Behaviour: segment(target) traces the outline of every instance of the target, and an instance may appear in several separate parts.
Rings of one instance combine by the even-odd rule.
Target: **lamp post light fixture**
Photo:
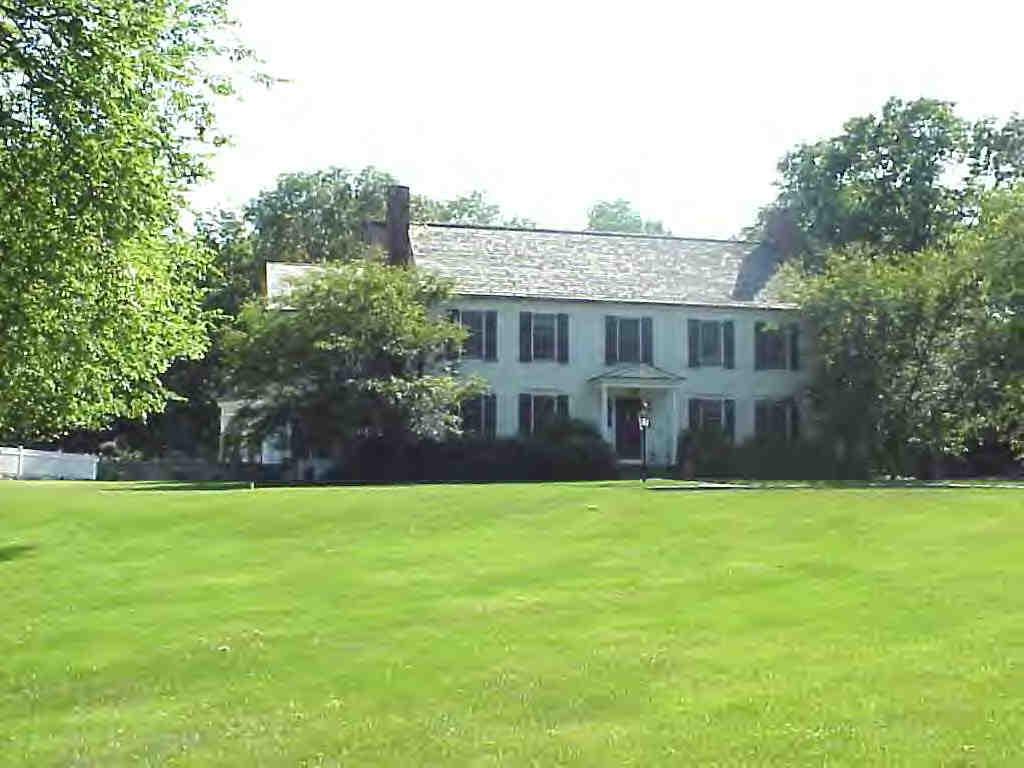
[[[638,415],[638,422],[641,433],[642,471],[642,482],[646,483],[648,471],[647,464],[647,433],[652,424],[652,421],[649,409],[649,403],[643,400],[641,409]]]

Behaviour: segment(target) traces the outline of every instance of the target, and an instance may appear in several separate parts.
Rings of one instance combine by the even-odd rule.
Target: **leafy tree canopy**
[[[425,273],[391,267],[370,260],[329,265],[323,272],[295,286],[288,298],[288,310],[276,308],[259,299],[249,302],[226,337],[225,346],[234,394],[250,403],[234,424],[242,440],[259,438],[290,425],[293,437],[292,450],[298,455],[315,451],[338,455],[345,444],[361,437],[400,436],[407,433],[436,437],[458,428],[457,403],[481,389],[478,380],[456,377],[443,353],[464,339],[464,329],[444,318],[437,305],[449,295],[448,285]]]
[[[1024,295],[1020,288],[1024,274],[1024,191],[990,193],[982,202],[976,226],[952,233],[943,243],[918,252],[911,258],[858,245],[833,253],[818,272],[799,275],[792,292],[814,332],[817,363],[811,392],[827,431],[837,437],[853,461],[858,458],[896,475],[911,472],[921,457],[962,451],[983,439],[1001,440],[1023,449],[1020,415],[1024,404]]]
[[[936,245],[952,234],[960,224],[976,219],[980,195],[989,189],[1004,187],[1021,178],[1024,167],[1024,120],[1015,116],[1001,125],[990,119],[972,124],[957,115],[951,103],[929,99],[906,101],[891,99],[878,114],[849,119],[840,135],[794,148],[779,164],[778,198],[760,213],[754,233],[778,244],[786,255],[799,257],[811,268],[821,268],[829,250],[857,243],[869,246],[868,251],[911,254]]]
[[[318,263],[347,260],[359,257],[363,252],[362,228],[365,221],[384,220],[388,188],[398,182],[392,175],[371,166],[356,172],[334,167],[319,171],[291,173],[280,176],[274,188],[262,192],[245,207],[244,217],[252,226],[254,233],[254,254],[258,260],[292,261]],[[414,221],[489,225],[513,222],[517,225],[531,225],[524,219],[503,220],[499,205],[487,200],[482,192],[475,191],[449,200],[436,200],[415,194],[411,201],[411,216]]]
[[[116,416],[137,417],[162,408],[170,394],[159,379],[174,359],[202,355],[206,342],[206,318],[200,307],[200,283],[208,262],[205,253],[176,227],[186,188],[205,173],[204,154],[218,139],[214,134],[213,98],[231,92],[230,81],[212,71],[218,61],[246,59],[249,52],[222,44],[229,22],[225,0],[151,0],[65,0],[57,4],[27,0],[0,0],[0,330],[0,435],[13,440],[55,436],[75,427],[99,428]]]
[[[635,210],[630,202],[622,198],[611,201],[600,201],[594,204],[588,211],[588,218],[587,229],[593,231],[606,231],[660,235],[671,234],[661,221],[655,220],[646,220]]]

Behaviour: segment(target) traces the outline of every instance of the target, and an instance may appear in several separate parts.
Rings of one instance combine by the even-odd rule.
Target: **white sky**
[[[372,164],[389,171],[417,192],[443,198],[481,188],[508,213],[530,217],[541,226],[581,228],[587,207],[596,200],[626,197],[647,217],[663,219],[676,235],[733,237],[772,196],[776,163],[792,145],[836,134],[847,117],[876,111],[889,96],[950,98],[968,117],[1024,112],[1020,35],[1024,6],[1012,0],[945,3],[910,0],[827,2],[706,0],[666,2],[439,0],[232,0],[243,40],[257,50],[270,74],[290,80],[269,90],[246,87],[242,100],[223,107],[223,124],[235,141],[214,160],[216,178],[193,195],[196,207],[239,206],[284,172],[338,165],[354,169]]]

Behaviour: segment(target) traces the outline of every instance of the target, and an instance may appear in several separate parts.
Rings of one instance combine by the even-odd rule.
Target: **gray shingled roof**
[[[550,299],[728,306],[788,307],[776,298],[772,282],[779,261],[772,248],[753,242],[691,239],[674,237],[439,224],[415,224],[409,229],[416,265],[454,281],[456,294]],[[308,265],[267,263],[267,293],[272,298],[283,295],[288,281],[306,272]]]
[[[770,247],[753,242],[689,239],[676,237],[435,224],[412,225],[410,233],[416,264],[454,281],[458,294],[538,298],[678,304],[784,306],[774,296],[768,283],[777,270],[778,258]]]

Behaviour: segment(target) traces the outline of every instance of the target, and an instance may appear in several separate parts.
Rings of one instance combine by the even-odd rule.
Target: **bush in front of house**
[[[763,480],[858,480],[868,478],[868,468],[861,462],[841,459],[834,446],[823,441],[803,438],[794,440],[773,436],[758,436],[737,444],[727,438],[720,430],[709,429],[691,432],[685,431],[679,435],[679,471],[683,477],[691,473],[697,477],[720,478],[745,478]]]
[[[487,439],[468,435],[440,441],[403,439],[366,438],[353,445],[342,463],[330,476],[332,481],[359,483],[428,482],[504,482],[561,481],[611,479],[617,477],[617,464],[611,448],[594,428],[583,422],[570,420],[556,423],[540,433],[529,437]]]

